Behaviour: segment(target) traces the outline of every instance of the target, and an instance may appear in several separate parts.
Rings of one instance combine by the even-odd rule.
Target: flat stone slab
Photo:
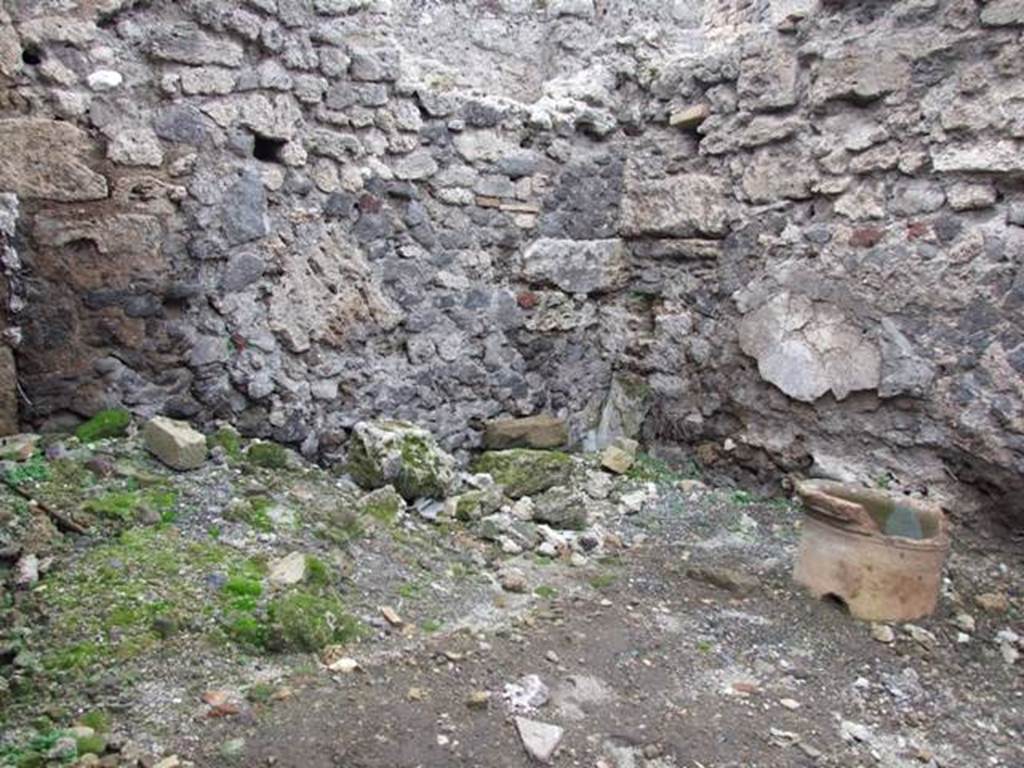
[[[532,759],[545,764],[550,763],[564,735],[564,729],[558,726],[528,719],[521,717],[517,717],[515,722],[521,740],[526,751]]]
[[[306,556],[300,552],[293,552],[288,555],[271,563],[269,567],[268,578],[271,584],[278,586],[289,586],[297,584],[303,581],[306,575],[307,565]]]
[[[167,466],[180,471],[192,470],[201,466],[207,460],[208,450],[205,436],[186,423],[162,417],[154,417],[143,428],[143,439],[145,447]]]
[[[484,445],[488,450],[501,450],[511,448],[528,448],[547,449],[564,447],[568,443],[569,434],[564,420],[548,415],[537,415],[524,418],[499,419],[487,422],[485,426]]]

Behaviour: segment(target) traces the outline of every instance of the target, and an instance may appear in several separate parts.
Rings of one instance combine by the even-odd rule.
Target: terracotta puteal
[[[945,515],[937,506],[903,496],[836,482],[812,480],[797,483],[796,490],[805,507],[806,515],[793,578],[817,597],[837,599],[847,606],[853,617],[873,621],[908,621],[931,614],[936,607],[943,565],[950,546]]]

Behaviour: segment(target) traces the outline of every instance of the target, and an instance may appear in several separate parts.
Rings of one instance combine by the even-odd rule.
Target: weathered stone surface
[[[620,228],[625,237],[693,237],[697,236],[720,237],[728,232],[728,214],[725,183],[721,178],[694,174],[660,179],[645,179],[638,177],[635,170],[626,176],[626,188],[623,200]]]
[[[238,75],[234,70],[212,66],[205,67],[194,67],[185,69],[180,73],[181,90],[188,95],[196,94],[201,95],[226,95],[233,91],[237,83]]]
[[[739,330],[740,343],[744,352],[757,360],[761,376],[794,399],[812,403],[830,390],[837,400],[842,400],[852,392],[878,388],[880,380],[880,355],[876,346],[835,307],[813,301],[805,296],[783,292],[743,318]]]
[[[742,189],[751,203],[768,203],[783,199],[801,200],[812,197],[818,176],[812,163],[806,158],[785,150],[772,148],[757,153],[747,166],[742,178]]]
[[[157,30],[150,41],[150,53],[157,59],[193,65],[216,64],[234,67],[241,65],[244,55],[241,46],[236,42],[210,36],[192,24],[179,24],[170,27]]]
[[[710,115],[710,109],[708,105],[704,104],[698,104],[671,111],[669,118],[669,125],[686,130],[695,128],[705,121]]]
[[[399,159],[394,166],[394,173],[397,178],[405,180],[422,180],[430,177],[439,169],[437,164],[428,150],[418,150]]]
[[[9,133],[17,123],[32,145],[5,140],[0,172],[20,179],[6,189],[27,198],[17,236],[3,247],[2,330],[18,351],[22,418],[34,427],[109,400],[129,403],[139,411],[238,419],[253,431],[337,463],[353,422],[397,414],[428,427],[454,449],[477,446],[483,421],[497,414],[557,410],[587,446],[602,447],[622,432],[693,449],[742,434],[745,448],[716,454],[761,478],[806,460],[862,480],[877,475],[877,463],[935,493],[966,493],[941,465],[999,488],[1024,473],[1018,283],[1011,269],[1024,241],[1020,45],[1015,2],[913,2],[840,9],[804,0],[753,3],[635,2],[625,14],[585,0],[534,9],[527,0],[430,4],[429,25],[415,0],[261,0],[177,3],[0,3],[0,70],[11,86],[0,95]],[[803,372],[804,388],[775,368],[773,375],[811,404],[771,392],[735,340],[745,318],[785,291],[811,298],[813,319],[757,358]],[[828,347],[846,348],[868,373],[875,359],[840,329],[858,334],[881,355],[878,385],[838,403],[828,393],[871,383],[839,370]],[[621,385],[625,371],[638,372],[633,397]],[[836,327],[821,318],[827,306],[845,319]],[[658,30],[657,45],[637,44],[648,29]]]
[[[996,173],[1024,171],[1024,156],[1017,142],[1006,140],[984,140],[965,145],[937,145],[931,149],[932,162],[935,170],[942,172],[989,172]]]
[[[23,65],[20,40],[12,25],[0,23],[0,76],[12,77],[20,71]]]
[[[158,167],[163,163],[163,152],[158,139],[153,131],[148,128],[128,128],[117,132],[113,139],[108,146],[108,157],[115,163],[130,166],[143,166]]]
[[[620,437],[602,451],[600,459],[602,467],[615,474],[626,474],[636,461],[636,455],[639,445],[637,441],[628,438]]]
[[[208,450],[205,436],[186,423],[162,417],[155,417],[147,422],[143,430],[143,441],[146,448],[165,464],[173,469],[184,471],[196,469],[206,461]]]
[[[1019,26],[1024,25],[1024,0],[992,0],[982,8],[980,17],[982,24],[989,26]]]
[[[300,583],[305,579],[307,571],[307,559],[305,554],[301,552],[292,552],[286,556],[270,563],[268,568],[267,577],[271,585],[279,587],[293,586]]]
[[[588,450],[599,451],[621,438],[633,439],[639,436],[642,426],[650,410],[652,391],[650,386],[642,377],[635,374],[622,373],[613,377],[599,416],[597,425],[587,436],[585,443]]]
[[[349,446],[347,470],[354,480],[364,488],[371,489],[392,485],[407,501],[422,498],[443,498],[455,490],[457,483],[454,459],[442,450],[428,431],[409,423],[393,421],[360,422],[355,426]]]
[[[798,79],[799,67],[795,51],[787,48],[765,45],[751,51],[743,60],[737,85],[737,92],[741,102],[745,108],[757,111],[782,109],[796,105],[798,98]]]
[[[955,211],[977,210],[990,208],[996,204],[998,198],[996,188],[988,184],[979,184],[959,183],[953,185],[948,191],[947,196],[950,207]]]
[[[875,50],[848,54],[824,59],[816,69],[811,97],[818,103],[833,99],[847,100],[857,103],[868,103],[907,86],[910,78],[910,64],[898,54],[887,51]]]
[[[927,394],[935,378],[936,372],[935,367],[922,352],[916,349],[891,318],[884,318],[881,323],[880,344],[881,360],[879,394],[884,397],[892,397],[902,395],[921,397]]]
[[[533,283],[553,285],[568,293],[581,294],[604,293],[622,287],[626,277],[626,254],[621,240],[593,240],[589,241],[556,239],[543,239],[530,244],[523,256],[523,278]]]
[[[526,753],[534,760],[546,764],[551,762],[564,734],[564,729],[556,725],[539,722],[521,717],[517,717],[515,723]]]
[[[567,481],[572,468],[572,459],[566,454],[555,451],[545,451],[525,449],[513,449],[502,451],[490,451],[483,454],[473,463],[473,472],[491,475],[497,484],[502,485],[508,497],[515,498],[535,495]]]
[[[279,94],[268,98],[258,94],[243,98],[237,104],[238,123],[263,137],[288,141],[295,136],[297,126],[302,118],[302,111],[293,97],[287,94]]]
[[[308,244],[302,253],[290,248],[279,257],[279,266],[282,271],[268,305],[268,319],[271,330],[281,338],[286,347],[295,352],[307,351],[315,343],[322,343],[330,347],[339,347],[366,335],[366,328],[391,329],[401,320],[401,315],[382,291],[361,250],[340,232],[327,230],[321,238]]]
[[[270,231],[267,219],[267,202],[262,180],[255,173],[245,173],[226,191],[223,207],[223,226],[225,238],[230,245],[237,245],[264,237]]]
[[[0,436],[18,434],[19,430],[16,365],[12,351],[7,345],[0,345]]]
[[[51,200],[65,202],[96,200],[106,198],[108,191],[106,178],[88,166],[88,157],[95,150],[95,146],[87,134],[70,123],[35,119],[0,120],[0,145],[4,148],[0,155],[0,190],[15,192],[22,198]]]
[[[485,424],[484,445],[488,450],[501,450],[513,448],[526,448],[545,449],[562,448],[568,443],[569,437],[568,429],[564,420],[549,415],[538,415],[523,418],[491,420]]]

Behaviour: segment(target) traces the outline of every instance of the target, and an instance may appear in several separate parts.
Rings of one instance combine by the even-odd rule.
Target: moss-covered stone
[[[229,459],[237,461],[242,457],[242,444],[241,437],[237,431],[230,426],[220,427],[216,433],[207,437],[207,443],[210,450],[217,447],[221,448]]]
[[[345,611],[341,601],[335,596],[298,591],[284,594],[271,602],[268,610],[269,624],[266,639],[267,647],[277,651],[295,651],[316,652],[329,645],[348,643],[360,634],[360,626],[357,620]]]
[[[448,505],[448,513],[454,518],[463,522],[478,520],[496,511],[502,506],[503,496],[500,487],[496,485],[483,489],[478,489],[467,491],[449,500]]]
[[[246,455],[248,462],[256,466],[268,469],[285,469],[288,464],[288,454],[286,449],[281,445],[271,442],[257,442],[250,445]]]
[[[354,480],[365,489],[372,490],[391,484],[403,498],[410,501],[420,498],[443,498],[453,490],[456,484],[455,460],[442,450],[428,431],[410,423],[395,421],[360,422],[355,428],[349,446],[347,470]]]
[[[106,752],[107,747],[106,740],[102,735],[94,734],[95,735],[77,737],[76,741],[77,755],[81,757],[87,754],[91,754],[101,756]]]
[[[566,453],[555,451],[544,451],[525,449],[511,449],[513,450],[485,452],[473,464],[473,472],[490,474],[497,483],[503,487],[506,495],[515,499],[525,496],[531,496],[568,481],[572,468],[572,458]]]
[[[361,513],[387,525],[392,525],[406,508],[406,503],[402,496],[390,485],[373,491],[360,498],[359,507]]]
[[[239,499],[232,502],[224,511],[224,518],[236,522],[244,522],[258,532],[267,533],[274,531],[274,525],[270,512],[274,505],[272,500],[263,496],[256,496],[248,499]]]
[[[128,411],[121,409],[109,409],[101,411],[78,427],[75,432],[75,436],[83,443],[92,443],[102,439],[121,437],[125,435],[131,423],[132,417]]]

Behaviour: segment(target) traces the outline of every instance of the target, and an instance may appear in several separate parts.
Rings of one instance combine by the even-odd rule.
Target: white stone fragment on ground
[[[515,683],[506,683],[503,694],[503,698],[510,713],[527,714],[541,707],[549,701],[550,691],[537,674],[530,674],[525,676]]]
[[[895,640],[895,634],[891,627],[885,624],[871,624],[871,636],[877,641],[886,644],[892,644]]]
[[[951,622],[962,632],[969,634],[975,632],[976,624],[974,617],[964,612],[958,612]]]
[[[198,468],[206,461],[208,450],[205,436],[186,423],[158,416],[148,421],[143,430],[143,439],[145,447],[166,465],[176,470],[185,471]]]
[[[33,586],[39,581],[39,561],[37,555],[33,554],[26,554],[19,559],[16,566],[15,585],[21,588],[28,588]]]
[[[874,737],[873,732],[867,726],[854,722],[845,720],[841,722],[839,730],[841,738],[845,741],[850,742],[857,742],[869,744],[873,741]]]
[[[605,448],[601,454],[601,466],[614,474],[626,474],[635,462],[638,445],[637,441],[628,438],[620,437],[613,443]]]
[[[294,585],[303,581],[306,575],[307,563],[306,556],[300,552],[294,552],[271,563],[269,567],[268,578],[272,585],[281,587]]]
[[[912,624],[904,624],[903,629],[911,639],[926,649],[934,649],[938,643],[937,637],[929,631],[919,626]]]
[[[517,716],[516,725],[520,738],[527,753],[534,759],[545,764],[550,763],[564,735],[564,729],[556,725],[531,720]]]
[[[328,665],[328,671],[347,674],[356,671],[359,667],[358,663],[356,660],[349,657],[343,657]]]

